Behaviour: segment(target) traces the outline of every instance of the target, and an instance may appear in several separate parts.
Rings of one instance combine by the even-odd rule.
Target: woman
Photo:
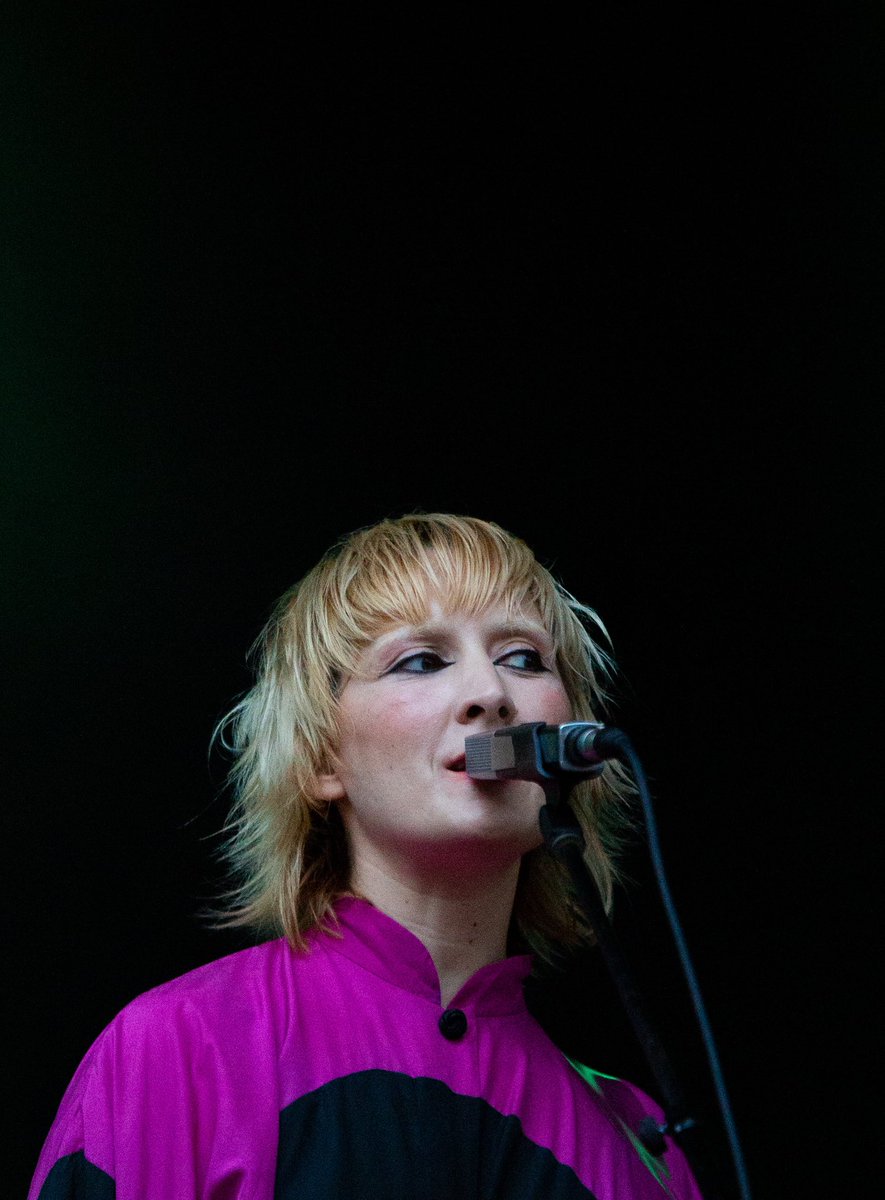
[[[540,845],[541,788],[524,781],[475,781],[463,769],[466,736],[522,722],[592,719],[610,663],[588,634],[599,620],[561,588],[522,542],[490,523],[447,515],[411,515],[358,531],[334,549],[280,601],[263,635],[257,683],[233,712],[235,802],[229,850],[238,881],[229,920],[272,934],[272,939],[190,973],[133,1001],[98,1038],[68,1089],[35,1174],[31,1198],[91,1198],[428,1197],[697,1197],[699,1193],[677,1147],[658,1164],[639,1150],[633,1133],[645,1113],[661,1115],[638,1090],[572,1064],[555,1048],[525,1008],[521,985],[536,957],[591,935],[572,908],[560,869]],[[627,785],[613,765],[571,797],[587,836],[587,860],[607,898],[614,878],[612,854],[626,818]]]

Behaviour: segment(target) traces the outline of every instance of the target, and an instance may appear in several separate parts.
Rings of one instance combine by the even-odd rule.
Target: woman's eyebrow
[[[414,626],[408,625],[396,627],[381,634],[376,640],[373,648],[380,653],[401,641],[439,640],[451,635],[443,622],[427,622]]]
[[[450,626],[444,621],[430,621],[412,626],[401,626],[381,634],[375,642],[371,652],[382,655],[400,642],[417,641],[443,642],[452,639],[454,635]],[[543,625],[527,620],[512,621],[498,621],[483,631],[491,639],[513,638],[539,641],[552,650],[554,646],[552,637]]]
[[[544,626],[530,621],[523,621],[513,622],[501,622],[491,627],[488,631],[492,637],[508,638],[524,638],[528,640],[539,640],[553,649],[553,639]]]

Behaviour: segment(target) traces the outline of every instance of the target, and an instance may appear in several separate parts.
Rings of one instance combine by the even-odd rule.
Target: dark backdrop
[[[878,1034],[868,949],[876,850],[871,739],[875,497],[882,236],[882,17],[877,5],[696,17],[599,4],[591,17],[479,28],[475,16],[437,13],[406,29],[386,15],[319,35],[270,6],[236,12],[161,3],[28,8],[7,36],[4,270],[9,287],[4,333],[8,679],[5,839],[12,1100],[10,1194],[21,1194],[68,1078],[99,1029],[135,994],[243,943],[203,928],[196,913],[219,886],[215,836],[224,818],[223,762],[206,757],[212,726],[250,682],[244,655],[274,600],[342,532],[414,508],[475,513],[521,534],[570,589],[604,615],[626,677],[615,719],[632,735],[654,783],[666,863],[718,1041],[758,1198],[846,1194],[845,1167],[872,1181],[872,1083]],[[634,886],[618,898],[617,921],[668,1043],[703,1111],[711,1112],[709,1083],[641,842],[627,856]],[[652,1085],[597,961],[587,958],[537,1000],[554,1036],[598,1067]]]

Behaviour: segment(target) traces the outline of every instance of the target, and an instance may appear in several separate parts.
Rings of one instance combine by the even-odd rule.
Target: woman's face
[[[468,735],[530,721],[561,723],[572,719],[572,708],[556,666],[553,644],[534,610],[508,616],[504,605],[493,605],[476,615],[449,613],[433,603],[426,623],[418,627],[393,627],[383,632],[363,653],[358,677],[348,679],[340,697],[339,747],[334,773],[320,777],[319,794],[339,804],[355,870],[365,857],[391,872],[436,869],[456,874],[513,862],[542,842],[537,819],[544,795],[538,785],[524,781],[475,781],[464,770],[465,739]]]

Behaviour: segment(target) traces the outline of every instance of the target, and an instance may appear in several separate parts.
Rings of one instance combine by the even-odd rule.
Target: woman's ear
[[[335,772],[317,773],[312,780],[309,790],[313,799],[329,802],[335,802],[346,798],[346,790],[343,783]]]

